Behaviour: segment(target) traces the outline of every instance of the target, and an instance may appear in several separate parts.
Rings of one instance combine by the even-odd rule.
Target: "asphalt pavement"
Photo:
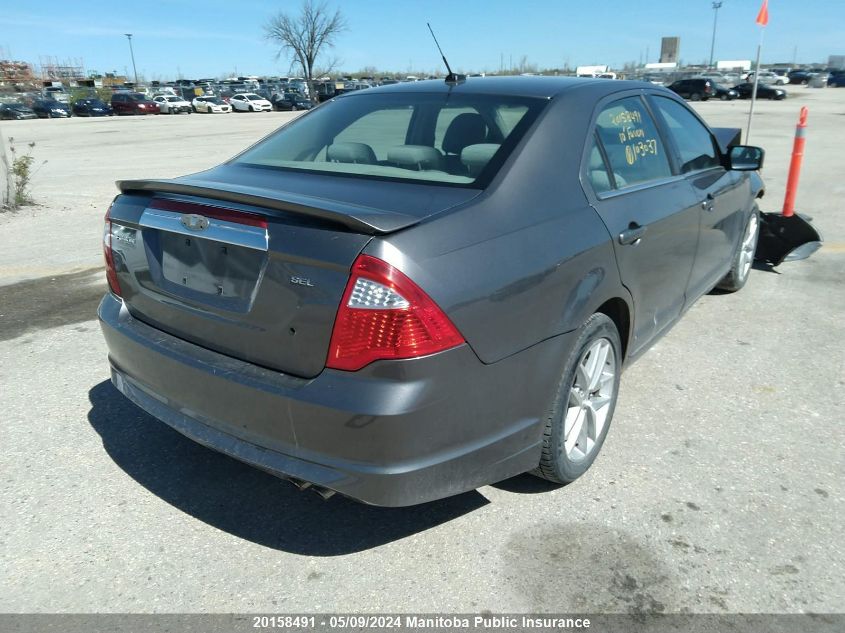
[[[119,178],[171,176],[207,168],[235,153],[291,117],[287,113],[3,122],[0,132],[22,144],[34,140],[39,169],[32,186],[38,205],[0,218],[0,598],[0,612],[476,612],[763,613],[842,612],[845,607],[845,542],[843,492],[845,477],[845,227],[843,166],[845,90],[793,89],[788,101],[759,103],[751,141],[766,148],[764,211],[779,210],[798,108],[810,106],[807,151],[797,208],[813,216],[827,243],[813,258],[772,269],[756,268],[742,293],[704,296],[674,329],[625,373],[609,439],[593,468],[575,484],[559,488],[526,475],[445,500],[405,509],[378,509],[336,497],[328,501],[191,442],[133,406],[110,385],[106,350],[95,320],[96,305],[105,288],[101,259],[102,218]],[[745,126],[748,102],[707,102],[695,106],[713,126]]]

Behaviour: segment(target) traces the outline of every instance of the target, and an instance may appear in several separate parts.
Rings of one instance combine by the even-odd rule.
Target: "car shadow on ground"
[[[565,486],[563,484],[555,483],[527,473],[526,473],[492,484],[493,487],[512,493],[523,494],[542,494],[551,492]]]
[[[118,466],[149,491],[180,510],[220,530],[264,546],[297,554],[316,556],[335,556],[366,550],[424,531],[473,511],[489,503],[483,495],[474,491],[439,501],[406,508],[379,508],[364,505],[337,495],[326,502],[310,491],[300,491],[293,485],[193,442],[138,408],[115,389],[108,380],[90,388],[89,423],[101,437],[105,450]]]

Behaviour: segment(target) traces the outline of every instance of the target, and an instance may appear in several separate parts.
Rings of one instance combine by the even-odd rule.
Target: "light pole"
[[[714,10],[714,19],[712,36],[711,43],[711,49],[710,54],[709,67],[712,68],[713,64],[714,50],[715,44],[716,30],[718,11],[721,7],[723,3],[722,1],[712,1],[712,7]]]
[[[131,57],[133,65],[133,69],[135,82],[135,89],[138,85],[138,78],[136,66],[134,56],[134,52],[132,44],[132,34],[127,32],[126,37],[128,38]]]

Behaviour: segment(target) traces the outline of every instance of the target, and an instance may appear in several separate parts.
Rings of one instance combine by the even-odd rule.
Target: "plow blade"
[[[759,237],[754,259],[776,266],[786,261],[793,261],[805,259],[819,249],[823,240],[818,232],[809,222],[811,218],[797,214],[789,216],[784,216],[778,213],[761,213],[761,224]]]

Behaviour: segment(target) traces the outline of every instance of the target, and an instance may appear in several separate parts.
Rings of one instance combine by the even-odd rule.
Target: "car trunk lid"
[[[373,236],[407,228],[431,215],[473,197],[479,191],[392,183],[369,183],[369,189],[350,179],[299,174],[255,173],[224,167],[191,177],[169,180],[136,180],[117,183],[122,192],[110,209],[112,248],[123,299],[131,315],[170,334],[245,361],[306,378],[316,376],[324,368],[334,320],[354,260]]]

